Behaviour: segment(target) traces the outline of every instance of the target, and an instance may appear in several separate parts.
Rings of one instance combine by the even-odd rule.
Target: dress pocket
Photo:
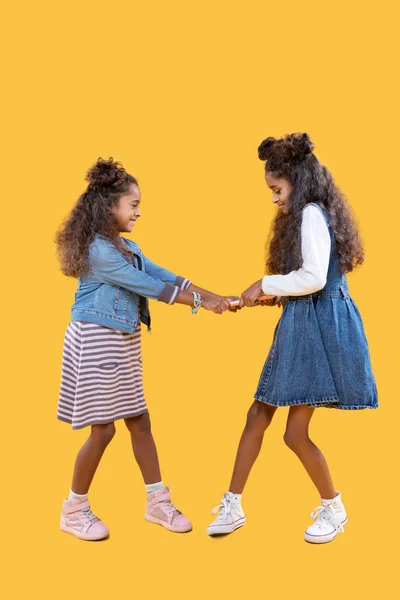
[[[110,359],[99,362],[98,369],[102,372],[108,373],[112,373],[116,372],[119,368],[119,362],[115,360],[111,359]]]

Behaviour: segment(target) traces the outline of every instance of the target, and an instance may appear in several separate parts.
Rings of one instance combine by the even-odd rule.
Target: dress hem
[[[97,419],[93,422],[86,423],[82,425],[78,426],[74,426],[71,421],[67,418],[57,415],[57,419],[63,422],[67,423],[71,425],[73,430],[79,430],[89,426],[100,424],[105,424],[114,422],[123,419],[131,418],[140,416],[149,412],[147,409],[131,414],[124,415],[113,418],[107,418],[103,420],[99,420]]]
[[[305,405],[311,407],[322,407],[343,410],[353,410],[372,409],[376,409],[380,406],[378,404],[374,405],[342,405],[339,403],[339,399],[325,399],[308,401],[306,400],[298,400],[288,401],[284,403],[274,402],[268,401],[256,394],[254,397],[256,400],[277,408],[282,407],[292,406],[299,405]]]

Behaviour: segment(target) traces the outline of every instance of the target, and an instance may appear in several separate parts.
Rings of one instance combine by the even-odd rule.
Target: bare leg
[[[319,492],[322,498],[327,499],[334,498],[336,493],[329,470],[327,463],[322,453],[310,439],[308,431],[310,421],[314,412],[315,408],[306,406],[294,406],[290,408],[284,440],[288,446],[299,458]]]
[[[91,435],[80,450],[77,456],[75,464],[71,489],[78,494],[87,494],[97,468],[105,450],[115,434],[115,427],[113,422],[101,425],[92,425],[91,430]]]
[[[239,444],[233,473],[229,490],[236,494],[241,494],[244,488],[252,467],[260,451],[265,431],[270,424],[277,408],[256,400],[252,405],[248,411],[246,425],[242,434]]]
[[[141,471],[145,484],[155,483],[161,481],[161,474],[156,446],[152,434],[149,413],[146,413],[137,417],[133,417],[125,419],[125,423],[131,435],[131,439],[134,455]]]

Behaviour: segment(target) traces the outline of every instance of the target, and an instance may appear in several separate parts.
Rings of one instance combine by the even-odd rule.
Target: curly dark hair
[[[343,194],[336,186],[329,170],[319,162],[313,151],[314,145],[307,133],[292,133],[278,139],[269,137],[262,142],[258,149],[258,155],[261,161],[266,161],[265,171],[277,178],[286,178],[293,186],[289,202],[289,213],[278,212],[272,224],[271,231],[266,244],[266,274],[286,274],[301,267],[302,263],[300,230],[302,218],[302,210],[308,203],[317,203],[328,212],[336,241],[336,245],[339,255],[339,267],[342,274],[351,271],[364,260],[364,253],[355,218]]]
[[[122,164],[111,157],[106,161],[100,157],[87,173],[85,179],[89,182],[86,190],[79,198],[73,209],[56,234],[55,241],[62,272],[66,275],[78,278],[89,269],[89,245],[93,240],[96,233],[108,239],[120,250],[125,254],[130,254],[119,241],[119,232],[111,212],[112,207],[118,203],[120,196],[128,190],[130,184],[138,184],[136,178],[126,172]]]

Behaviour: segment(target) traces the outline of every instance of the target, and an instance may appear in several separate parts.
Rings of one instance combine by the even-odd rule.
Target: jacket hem
[[[71,321],[84,321],[123,331],[130,333],[134,333],[138,325],[138,321],[128,321],[102,313],[93,310],[79,309],[76,308],[71,310]]]

